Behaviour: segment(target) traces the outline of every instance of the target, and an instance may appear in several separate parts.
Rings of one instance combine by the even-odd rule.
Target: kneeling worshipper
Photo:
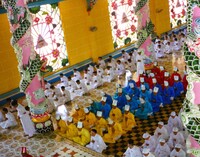
[[[115,122],[120,122],[122,119],[122,114],[121,110],[117,107],[117,103],[115,100],[112,105],[112,109],[111,109],[109,114],[109,118]]]
[[[105,71],[106,76],[105,74],[103,77],[103,82],[109,82],[109,83],[115,79],[115,74],[113,69],[109,66],[108,65]]]
[[[130,131],[136,126],[135,118],[133,114],[128,110],[130,110],[130,106],[129,105],[125,105],[125,113],[123,115],[122,127],[125,132]]]
[[[149,133],[145,133],[144,132],[143,137],[145,140],[144,144],[142,146],[143,149],[146,148],[150,149],[151,152],[154,152],[156,148],[157,143],[153,135],[152,137]]]
[[[67,122],[66,131],[64,135],[63,133],[63,137],[67,138],[71,140],[73,140],[73,138],[78,136],[78,130],[74,123],[73,122],[73,117],[69,117],[67,118]]]
[[[82,81],[87,85],[91,85],[90,84],[92,80],[92,77],[90,73],[89,74],[87,69],[85,69],[84,72],[84,77]]]
[[[135,113],[135,110],[139,108],[139,105],[137,99],[139,98],[135,98],[135,96],[132,97],[132,98],[128,95],[126,95],[127,103],[128,106],[129,104],[130,108],[130,112]],[[124,114],[124,110],[123,108],[123,112]]]
[[[162,85],[164,81],[164,75],[166,71],[164,67],[162,66],[160,66],[160,72],[158,76],[157,75],[158,80],[157,78],[158,83]]]
[[[76,122],[81,121],[85,118],[85,114],[83,108],[80,108],[76,103],[74,107],[75,109],[75,111],[72,115],[74,123],[78,123]]]
[[[101,95],[102,97],[106,97],[106,103],[110,105],[111,106],[113,102],[113,101],[112,97],[108,94],[102,91],[101,90]]]
[[[174,149],[173,150],[170,154],[170,157],[186,157],[186,154],[184,150],[183,150],[181,145],[180,144],[176,144]]]
[[[76,82],[78,80],[82,80],[82,77],[80,73],[77,69],[74,69],[74,77],[72,79]]]
[[[89,111],[95,114],[96,116],[97,111],[99,111],[101,107],[101,104],[97,102],[96,102],[93,100],[89,99],[88,102],[88,104],[91,106],[88,107]]]
[[[140,101],[139,105],[139,109],[135,110],[135,116],[139,118],[140,119],[147,119],[149,115],[152,115],[153,114],[153,110],[151,104],[147,101],[146,101],[142,98],[140,98],[139,103]]]
[[[174,127],[171,134],[170,135],[170,139],[169,137],[168,144],[171,149],[173,149],[174,148],[176,144],[180,144],[184,150],[186,145],[185,139],[182,132],[181,133],[177,127]]]
[[[114,98],[117,102],[117,107],[122,111],[124,106],[126,105],[127,101],[125,96],[123,92],[122,93],[122,88],[118,88],[118,93],[115,97],[114,95]]]
[[[105,61],[101,58],[103,57],[98,57],[98,63],[100,68],[104,69],[106,65]]]
[[[103,153],[101,152],[107,148],[107,146],[103,140],[103,139],[98,133],[97,135],[97,130],[93,129],[91,131],[91,137],[90,142],[87,146],[86,144],[86,147],[95,151],[99,153]]]
[[[88,93],[88,89],[84,82],[80,82],[80,80],[78,80],[76,81],[77,85],[77,90],[74,91],[77,97],[78,96],[82,96],[84,94]]]
[[[169,85],[169,86],[173,86],[174,82],[174,78],[173,80],[170,76],[170,73],[169,72],[165,72],[164,75],[164,81],[167,81],[168,81]],[[164,87],[164,82],[163,83],[163,89]]]
[[[5,119],[5,118],[2,112],[1,111],[0,109],[0,122],[4,121]]]
[[[120,123],[112,121],[109,117],[108,122],[108,133],[106,133],[103,137],[104,141],[107,143],[115,143],[116,141],[117,140],[122,136],[123,132],[122,127]]]
[[[155,131],[154,134],[154,136],[157,140],[158,142],[160,138],[161,140],[161,138],[167,140],[168,140],[169,135],[167,130],[166,127],[165,127],[163,122],[159,122],[158,125],[158,126]]]
[[[166,106],[164,105],[168,105],[172,104],[172,100],[173,101],[175,96],[174,89],[170,86],[169,85],[168,81],[164,81],[164,87],[165,85],[163,92],[163,105]]]
[[[129,87],[128,89],[127,87],[126,94],[131,96],[132,97],[136,100],[139,98],[140,92],[138,88],[136,88],[138,87],[133,84],[135,83],[131,83],[130,82]]]
[[[55,133],[61,136],[65,136],[66,131],[67,129],[67,125],[65,121],[63,120],[62,120],[61,116],[57,114],[56,116],[57,126],[57,130],[56,128]]]
[[[174,76],[174,82],[173,89],[174,87],[175,98],[180,96],[184,91],[183,83],[180,81],[178,76]]]
[[[100,86],[102,86],[103,82],[101,76],[97,75],[97,72],[95,71],[94,70],[91,83],[90,87],[91,85],[91,89],[95,89]]]
[[[157,83],[157,79],[156,78],[152,78],[152,84],[153,82],[152,87],[153,90],[155,86],[156,87],[159,88],[158,92],[160,95],[164,95],[163,94],[162,86],[161,85]]]
[[[96,121],[96,117],[95,114],[89,111],[88,108],[84,108],[85,115],[85,119],[83,121],[84,128],[88,129],[89,130],[94,126]]]
[[[153,91],[151,95],[151,104],[153,109],[153,113],[159,112],[161,106],[162,108],[163,106],[163,101],[162,96],[158,93],[159,89],[160,88],[154,87]]]
[[[155,155],[153,155],[150,151],[150,149],[146,148],[145,147],[142,151],[143,157],[155,157]]]
[[[128,143],[128,147],[126,151],[123,155],[123,157],[143,157],[143,156],[139,147],[135,146],[133,140],[129,140]]]
[[[62,86],[61,88],[61,92],[62,94],[60,98],[58,99],[63,99],[64,104],[72,100],[71,97],[71,95],[69,91],[65,89],[65,86]]]
[[[168,120],[167,128],[169,133],[171,133],[173,128],[173,127],[177,127],[181,132],[183,129],[183,125],[181,120],[180,117],[179,117],[175,114],[177,113],[173,111],[173,113],[172,111]]]
[[[101,103],[100,110],[100,112],[101,110],[103,114],[103,118],[106,119],[109,117],[110,109],[111,111],[111,106],[110,105],[106,103],[106,99],[108,99],[106,97],[102,97],[102,99],[100,103]]]
[[[146,100],[144,101],[150,101],[151,99],[151,92],[149,90],[148,91],[144,85],[141,85],[140,94],[139,96],[144,99]]]
[[[4,115],[5,113],[5,118],[6,120],[2,122],[0,122],[0,126],[4,129],[9,129],[11,127],[17,126],[18,123],[17,122],[13,114],[14,113],[9,112],[7,108],[3,108],[2,110]]]
[[[90,134],[88,130],[84,128],[83,127],[83,123],[79,121],[77,124],[78,132],[78,136],[73,138],[73,141],[83,146],[84,146],[90,142]]]
[[[93,75],[94,69],[95,68],[91,65],[90,66],[89,64],[87,69],[89,74],[92,75]]]
[[[77,89],[77,85],[75,81],[73,80],[72,79],[70,75],[68,78],[68,87],[66,89],[70,91],[71,92],[72,92]]]
[[[116,72],[118,76],[125,74],[125,68],[123,64],[120,60],[117,60],[117,65]]]
[[[68,78],[62,73],[60,73],[60,78],[61,84],[60,82],[61,86],[65,85],[63,86],[68,86]]]
[[[17,109],[18,114],[17,114],[20,119],[22,126],[24,130],[25,135],[28,135],[30,139],[33,135],[34,135],[36,131],[32,120],[31,119],[29,113],[30,115],[29,111],[26,110],[25,107],[18,103],[16,99],[15,101],[13,101],[12,100],[11,105]]]
[[[154,62],[154,65],[152,69],[151,68],[151,72],[155,74],[155,75],[159,75],[160,71],[160,67],[159,69],[158,64],[157,62]]]
[[[156,157],[169,157],[171,150],[170,152],[170,148],[166,142],[165,139],[161,139],[163,138],[159,139],[159,143],[156,148],[155,151],[155,153]]]
[[[97,111],[97,116],[96,114],[97,119],[95,125],[95,127],[97,131],[97,133],[103,137],[103,132],[107,130],[107,122],[102,116],[102,112],[101,111]]]
[[[181,75],[177,72],[179,71],[177,67],[174,67],[174,70],[171,76],[171,79],[174,80],[174,76],[178,76],[180,81],[182,80]]]
[[[139,86],[137,87],[142,87],[140,86],[144,85],[146,90],[149,90],[150,88],[148,83],[146,81],[145,83],[145,78],[144,77],[140,77],[140,82],[138,84]],[[146,80],[147,80],[147,79],[146,78]]]

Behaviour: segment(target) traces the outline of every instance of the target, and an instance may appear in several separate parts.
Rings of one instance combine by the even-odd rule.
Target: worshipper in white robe
[[[156,148],[155,151],[155,153],[156,157],[169,157],[170,153],[170,148],[166,142],[165,139],[161,139],[163,138],[159,139],[159,143]]]
[[[123,157],[142,157],[143,156],[139,147],[138,147],[133,144],[133,140],[129,140],[128,143],[128,147],[126,151],[123,155]]]
[[[162,48],[161,45],[158,45],[157,49],[155,49],[156,57],[156,59],[161,58],[165,57],[164,56],[164,53]]]
[[[97,73],[96,71],[94,72],[93,73],[91,85],[91,88],[94,89],[95,89],[100,86],[102,86],[103,82],[101,78]]]
[[[98,65],[95,66],[98,76],[99,75],[102,79],[103,73],[104,75],[104,70]]]
[[[183,47],[183,46],[185,42],[185,37],[184,33],[181,33],[180,41],[179,42],[181,47]]]
[[[103,82],[110,82],[115,79],[115,73],[113,69],[109,66],[108,65],[105,71],[105,75],[103,77]]]
[[[172,113],[171,111],[171,114],[168,120],[168,123],[166,127],[167,127],[169,133],[171,133],[173,128],[173,127],[177,127],[181,132],[183,129],[183,125],[181,119],[175,114],[177,113],[173,111]]]
[[[86,146],[86,147],[95,151],[99,153],[103,153],[101,152],[107,148],[107,146],[103,140],[103,139],[98,133],[97,135],[97,130],[93,129],[91,131],[91,139],[89,144],[87,145]]]
[[[66,76],[65,77],[63,73],[60,73],[60,80],[62,84],[63,82],[64,86],[67,86],[68,84],[68,78]]]
[[[91,65],[89,65],[87,69],[89,74],[92,75],[93,75],[94,69],[95,68]]]
[[[92,76],[89,74],[87,69],[85,69],[84,72],[84,77],[82,81],[87,85],[89,85],[90,84],[92,80]]]
[[[71,79],[74,81],[81,80],[82,78],[81,74],[80,73],[77,69],[74,69],[74,77]]]
[[[143,157],[154,157],[156,156],[151,153],[149,148],[144,148],[142,151]]]
[[[169,136],[168,132],[166,128],[167,127],[165,127],[163,122],[159,122],[158,125],[158,126],[155,131],[154,134],[154,136],[157,140],[158,142],[160,138],[161,140],[161,138],[167,140]]]
[[[170,157],[186,157],[186,154],[184,150],[183,150],[181,145],[180,144],[176,144],[174,149],[173,150],[170,154]]]
[[[0,122],[4,121],[5,119],[5,118],[2,112],[1,111],[0,109]]]
[[[175,38],[173,44],[173,50],[175,51],[179,51],[181,48],[180,44],[177,38]]]
[[[157,142],[156,141],[153,135],[152,137],[149,133],[145,133],[144,132],[143,137],[145,140],[145,141],[142,146],[142,148],[149,148],[151,152],[154,152],[156,147]]]
[[[17,122],[14,116],[11,112],[9,112],[7,108],[3,108],[2,110],[5,115],[5,121],[1,122],[0,123],[0,127],[2,127],[4,129],[9,129],[10,127],[17,126]]]
[[[51,84],[46,81],[48,80],[44,80],[45,89],[50,89]]]
[[[62,86],[58,87],[60,88],[55,88],[54,84],[53,86],[52,84],[50,88],[52,90],[51,93],[53,94],[49,96],[52,97],[56,96],[58,97],[62,96],[61,89]]]
[[[70,91],[71,92],[72,92],[77,89],[77,86],[74,80],[73,81],[69,75],[68,80],[68,87],[65,88]]]
[[[78,80],[76,81],[77,85],[77,89],[75,91],[76,96],[81,96],[86,93],[88,93],[88,89],[84,82],[80,82],[80,80]]]
[[[183,149],[185,149],[186,144],[185,139],[182,132],[181,133],[177,127],[175,127],[174,126],[173,131],[170,135],[170,137],[168,141],[168,144],[171,149],[173,149],[174,148],[176,144],[181,144]]]
[[[168,54],[172,53],[173,49],[170,43],[171,42],[168,42],[165,47],[164,52]]]
[[[131,72],[135,71],[136,67],[135,68],[135,63],[130,59],[128,59],[126,63],[125,61],[125,66],[126,70],[130,70]]]
[[[126,61],[130,58],[129,54],[124,50],[122,50],[122,58],[126,59],[124,60]]]
[[[110,70],[111,69],[114,71],[116,67],[116,62],[112,62],[111,59],[108,59],[107,64],[106,70],[108,66],[109,68],[110,66]]]
[[[45,96],[46,98],[47,104],[46,102],[47,106],[48,113],[52,113],[55,109],[54,102],[54,100],[49,98],[50,97]]]
[[[112,56],[109,56],[109,59],[108,60],[110,60],[110,62],[108,61],[108,66],[110,66],[114,68],[116,67],[116,60]],[[111,63],[110,65],[109,63]],[[112,65],[112,66],[111,66]]]
[[[120,60],[117,60],[116,74],[119,76],[124,74],[125,72],[125,68],[123,64],[122,64]]]
[[[71,95],[69,91],[65,89],[65,86],[62,86],[61,88],[61,92],[62,94],[60,98],[59,96],[59,99],[63,99],[64,104],[72,100],[71,97]]]
[[[99,67],[103,69],[106,67],[106,63],[105,62],[102,58],[103,57],[99,57],[98,60]]]
[[[143,52],[139,51],[136,57],[137,71],[137,76],[139,76],[139,71],[143,71],[143,74],[145,72],[144,63],[144,56],[140,54]]]

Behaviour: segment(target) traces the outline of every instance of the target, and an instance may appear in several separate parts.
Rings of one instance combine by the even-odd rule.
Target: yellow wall
[[[159,35],[170,30],[171,30],[170,23],[169,8],[169,4],[168,0],[150,0],[150,5],[149,3],[150,11],[150,17],[155,26],[155,32]]]
[[[19,73],[17,67],[18,63],[17,62],[16,56],[13,49],[10,45],[10,42],[11,34],[9,30],[9,26],[6,14],[0,14],[0,22],[1,20],[0,29],[0,38],[1,36],[0,45],[0,94],[3,93],[7,92],[13,89],[18,87],[20,78],[19,75]]]

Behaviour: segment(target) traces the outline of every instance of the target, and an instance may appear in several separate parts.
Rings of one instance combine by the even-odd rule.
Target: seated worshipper
[[[172,100],[174,100],[175,95],[174,90],[171,86],[170,87],[168,81],[164,81],[163,97],[163,105],[166,106],[164,105],[168,105],[172,104]]]
[[[117,107],[117,103],[115,100],[112,105],[112,109],[110,110],[109,117],[112,121],[116,122],[120,122],[122,119],[122,114],[121,110]]]
[[[151,97],[151,95],[150,91],[146,90],[146,89],[145,85],[141,85],[140,94],[139,96],[147,101],[150,101]]]
[[[151,68],[151,72],[155,74],[156,75],[158,75],[160,72],[160,68],[158,67],[158,63],[156,62],[154,62],[154,65],[152,69]]]
[[[111,111],[111,106],[110,105],[106,103],[106,99],[108,99],[106,97],[102,97],[102,99],[100,103],[101,104],[100,108],[100,112],[101,110],[103,114],[103,118],[106,119],[109,117],[110,109]]]
[[[143,84],[144,85],[146,90],[149,90],[150,88],[148,83],[146,83],[144,77],[140,77],[140,86],[139,86],[140,88]],[[147,80],[147,79],[146,78],[146,80]]]
[[[129,58],[129,54],[124,50],[122,50],[122,57],[127,61]]]
[[[56,116],[57,124],[57,130],[56,128],[55,133],[61,136],[65,136],[65,134],[67,130],[67,125],[65,121],[61,119],[61,116],[57,114]]]
[[[169,147],[165,140],[166,139],[161,139],[163,138],[159,139],[159,143],[156,148],[155,151],[155,153],[156,157],[169,157],[170,153],[171,152]]]
[[[75,137],[73,137],[73,141],[83,146],[87,145],[90,141],[90,137],[91,139],[89,131],[87,129],[83,128],[83,123],[79,121],[77,124],[78,131],[78,135]]]
[[[157,139],[157,141],[162,138],[163,139],[168,140],[169,135],[167,130],[166,127],[165,127],[163,122],[158,122],[158,126],[155,131],[154,134],[155,139]]]
[[[51,97],[55,97],[53,96],[60,97],[62,96],[61,89],[60,91],[61,86],[58,87],[57,85],[58,89],[57,87],[56,89],[54,85],[50,85],[52,86],[50,87],[52,95],[48,96]]]
[[[173,44],[173,50],[175,51],[179,51],[181,48],[181,46],[177,38],[175,38]]]
[[[97,102],[96,102],[93,100],[89,99],[88,102],[88,104],[91,106],[88,107],[89,111],[95,114],[96,116],[97,111],[99,111],[101,107],[101,104]]]
[[[45,90],[48,89],[50,89],[51,84],[46,81],[48,80],[44,80]]]
[[[162,97],[159,93],[158,90],[159,92],[159,88],[158,87],[154,87],[153,92],[151,94],[151,100],[150,98],[151,101],[150,102],[152,106],[153,110],[154,113],[159,112],[161,106],[162,108],[163,106],[163,101]]]
[[[154,73],[149,73],[147,78],[146,81],[146,82],[149,86],[150,90],[152,89],[153,84],[152,79],[155,78],[156,78]]]
[[[5,119],[5,118],[2,112],[1,111],[0,109],[0,122],[4,121]]]
[[[71,92],[72,92],[77,89],[77,85],[76,82],[72,80],[70,76],[68,78],[68,87],[66,89],[70,91]]]
[[[187,89],[188,83],[187,79],[186,79],[188,75],[186,71],[184,71],[184,74],[182,82],[184,87],[184,91],[188,90]]]
[[[146,148],[145,147],[142,151],[143,157],[155,157],[150,151],[150,149]]]
[[[125,113],[123,115],[122,127],[125,132],[133,130],[131,129],[134,128],[136,125],[135,119],[134,115],[130,112],[130,106],[129,105],[125,105]]]
[[[128,147],[126,151],[123,155],[123,157],[143,157],[143,156],[139,147],[135,146],[133,140],[130,139],[128,142]]]
[[[60,99],[63,99],[64,104],[70,101],[71,101],[71,95],[69,91],[65,89],[65,86],[62,86],[61,89],[62,97],[61,95]]]
[[[106,103],[110,105],[111,106],[113,102],[112,97],[108,94],[102,91],[101,90],[101,95],[102,97],[106,97]]]
[[[32,155],[28,154],[27,149],[26,147],[22,147],[21,149],[21,153],[22,157],[34,157]],[[41,155],[41,157],[42,157],[42,156]]]
[[[95,68],[91,65],[88,65],[87,71],[88,69],[88,74],[93,75],[94,69]]]
[[[181,75],[177,72],[179,71],[177,67],[174,67],[174,70],[171,76],[171,79],[174,80],[174,76],[178,76],[180,81],[182,80]]]
[[[96,118],[95,114],[89,111],[88,108],[84,108],[85,115],[85,119],[83,120],[84,128],[88,129],[88,130],[92,128],[95,124],[96,120]]]
[[[104,69],[106,67],[106,63],[105,62],[102,58],[103,57],[98,57],[98,63],[100,68]]]
[[[150,149],[151,152],[154,152],[156,148],[157,144],[156,139],[155,140],[154,136],[152,136],[148,133],[144,133],[143,136],[143,138],[145,141],[142,146],[143,149],[146,148]]]
[[[180,144],[184,150],[186,145],[185,139],[181,131],[179,131],[179,130],[177,127],[173,127],[172,133],[170,133],[170,136],[168,142],[169,147],[172,149],[174,148],[176,144]]]
[[[106,75],[103,76],[103,82],[109,82],[109,83],[115,79],[115,75],[114,70],[111,70],[113,69],[109,66],[108,65],[105,71]]]
[[[83,108],[80,108],[76,103],[74,109],[75,107],[75,111],[72,115],[74,123],[78,123],[76,122],[81,121],[85,118],[85,114]]]
[[[157,79],[156,78],[152,78],[152,84],[153,82],[152,87],[153,90],[155,86],[156,87],[159,88],[158,92],[160,95],[164,95],[163,94],[162,86],[161,85],[157,83]]]
[[[138,82],[136,83],[139,88],[140,86],[140,78],[144,78],[145,83],[147,79],[146,73],[144,71],[140,70],[139,69],[139,73]]]
[[[127,103],[128,106],[129,104],[130,108],[130,112],[135,113],[135,110],[139,108],[138,101],[137,102],[138,98],[137,96],[137,98],[134,96],[130,97],[129,95],[126,95]],[[122,112],[124,113],[124,109]]]
[[[11,104],[12,106],[16,108],[18,113],[17,114],[17,115],[20,119],[25,135],[29,136],[29,138],[33,137],[33,136],[35,133],[36,132],[35,127],[32,120],[31,119],[29,111],[26,110],[25,107],[20,104],[16,101],[12,101]]]
[[[135,101],[136,100],[139,98],[140,92],[138,88],[137,89],[137,85],[136,87],[133,83],[130,83],[129,86],[128,90],[126,90],[127,95],[131,95],[129,96],[134,97]]]
[[[86,85],[90,85],[91,81],[92,81],[92,77],[91,74],[89,74],[87,69],[85,69],[84,72],[84,76],[83,81]]]
[[[184,150],[183,150],[181,145],[180,144],[176,144],[175,147],[170,154],[170,157],[186,157],[186,154]]]
[[[101,152],[107,148],[107,146],[104,142],[102,137],[98,134],[97,135],[97,130],[93,129],[91,131],[91,137],[90,142],[87,146],[86,144],[86,147],[95,151],[99,153],[103,153]]]
[[[63,73],[60,73],[60,80],[62,85],[67,86],[68,86],[68,78],[66,76],[65,77]]]
[[[131,72],[135,71],[136,68],[135,65],[134,61],[130,59],[128,59],[127,62],[124,63],[127,63],[126,66],[127,64],[126,69],[131,71]]]
[[[100,76],[102,79],[104,72],[104,70],[98,65],[94,66],[96,67],[96,69],[98,76]]]
[[[140,119],[147,119],[148,117],[148,115],[152,115],[153,111],[151,104],[147,101],[146,101],[142,98],[140,98],[139,103],[140,101],[139,108],[140,109],[135,110],[135,116],[139,118]]]
[[[130,50],[132,51],[129,53],[129,59],[131,59],[132,63],[134,63],[136,66],[136,60],[134,50]]]
[[[122,91],[122,88],[118,88],[118,95],[113,98],[117,101],[117,107],[122,111],[124,106],[126,105],[127,101],[125,96]]]
[[[116,66],[116,61],[112,62],[111,58],[110,60],[109,58],[107,61],[107,67],[111,67],[109,68],[114,71]]]
[[[139,72],[142,71],[143,74],[145,72],[144,63],[144,58],[145,60],[144,54],[143,56],[141,51],[138,51],[138,55],[137,53],[136,58],[137,72],[137,76],[139,76]]]
[[[109,59],[111,60],[113,67],[111,68],[115,68],[116,64],[116,61],[110,54]]]
[[[171,79],[169,72],[165,72],[164,75],[164,81],[168,81],[169,85],[172,86],[173,86],[174,82],[174,79]],[[163,85],[163,89],[164,87],[164,82],[162,83]]]
[[[184,91],[183,83],[180,81],[178,76],[174,76],[174,82],[173,89],[174,87],[175,98],[180,96]]]
[[[97,133],[103,137],[103,133],[106,129],[107,131],[107,122],[102,116],[102,112],[101,111],[97,111],[97,116],[96,114],[97,121],[96,119],[95,127],[97,131]]]
[[[9,112],[7,108],[3,108],[2,110],[4,115],[5,113],[5,121],[1,122],[0,121],[0,126],[4,129],[9,129],[14,126],[17,126],[17,122],[14,116],[11,112]]]
[[[112,121],[109,117],[108,122],[108,133],[106,133],[103,137],[104,141],[107,143],[115,143],[117,139],[118,140],[120,138],[123,133],[122,127],[120,123]]]
[[[158,74],[157,79],[158,83],[162,85],[164,81],[164,74],[166,71],[164,67],[162,66],[160,66],[160,73]]]
[[[166,45],[164,51],[166,52],[164,53],[171,54],[173,51],[173,46],[172,48],[171,44],[169,40]]]
[[[164,53],[162,48],[161,45],[158,45],[157,49],[155,49],[156,57],[156,59],[161,58],[165,57],[164,56]]]
[[[67,122],[66,131],[64,135],[63,133],[63,137],[67,138],[71,140],[73,140],[73,138],[78,136],[78,130],[73,122],[73,117],[69,117],[67,118]]]
[[[75,90],[75,94],[78,96],[82,96],[84,94],[88,93],[88,89],[84,82],[80,82],[80,80],[78,80],[76,81],[77,85],[77,90]]]
[[[7,98],[6,100],[8,106],[9,104],[9,110],[11,113],[16,112],[17,112],[16,108],[11,105],[12,100],[13,101],[17,101],[16,100],[11,98]]]
[[[119,76],[125,74],[125,68],[123,64],[122,64],[120,60],[117,60],[116,74]]]
[[[132,82],[136,88],[137,87],[136,83],[132,78],[132,76],[128,77],[127,78],[127,84],[124,85],[128,87],[129,87],[129,86]]]
[[[80,73],[77,69],[74,69],[74,77],[71,79],[75,80],[73,81],[82,80],[82,77]]]
[[[177,127],[181,132],[183,129],[183,125],[181,120],[180,117],[179,117],[175,114],[177,113],[173,111],[173,113],[172,111],[168,120],[167,128],[169,133],[171,133],[173,128],[173,127]]]
[[[94,73],[93,71],[93,74],[91,84],[91,88],[94,89],[95,89],[103,84],[102,81],[101,77],[98,75],[97,74],[96,70]]]

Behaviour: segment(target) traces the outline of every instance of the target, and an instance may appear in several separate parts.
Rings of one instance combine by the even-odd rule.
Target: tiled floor
[[[104,155],[99,154],[92,151],[73,142],[66,139],[62,139],[59,143],[56,136],[53,132],[46,134],[40,134],[30,139],[23,136],[23,131],[21,127],[17,127],[10,130],[0,130],[0,157],[16,157],[20,156],[20,147],[25,146],[27,147],[29,152],[35,157],[42,155],[46,157],[62,157],[75,156],[79,157],[83,156],[87,157],[94,156],[98,157],[103,156],[121,156],[126,149],[128,139],[133,139],[135,144],[139,146],[143,143],[142,134],[147,131],[150,133],[153,133],[157,125],[157,121],[162,121],[167,122],[170,112],[175,110],[177,112],[180,110],[184,97],[183,94],[180,98],[176,99],[172,105],[164,107],[160,112],[151,117],[147,120],[142,120],[136,119],[137,127],[130,132],[124,135],[114,144],[108,144],[108,148],[103,153]],[[88,95],[81,97],[77,97],[73,102],[68,104],[67,107],[70,112],[73,107],[73,103],[77,103],[83,106],[89,105],[85,102],[90,98],[99,102],[101,98],[100,93],[101,90],[111,95],[113,95],[115,91],[115,87],[116,81],[111,83],[107,83],[103,85],[105,86],[99,88],[92,91]],[[159,65],[164,65],[166,69],[171,73],[174,65],[178,67],[181,73],[183,72],[184,68],[184,61],[182,56],[180,53],[175,55],[170,55],[163,59],[159,60]],[[123,82],[123,77],[121,81]]]

